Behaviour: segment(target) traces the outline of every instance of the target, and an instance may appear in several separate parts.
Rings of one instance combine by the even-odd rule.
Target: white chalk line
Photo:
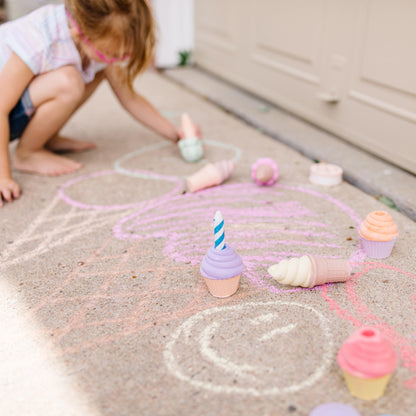
[[[214,322],[203,331],[200,338],[201,350],[201,355],[206,359],[218,367],[223,369],[226,372],[231,373],[237,376],[249,379],[255,382],[256,378],[252,375],[247,373],[256,373],[267,370],[264,366],[260,369],[247,364],[237,364],[228,359],[219,356],[215,350],[211,348],[210,343],[220,325],[218,322]],[[297,324],[292,324],[287,326],[276,329],[265,334],[259,338],[262,341],[269,340],[278,334],[290,333],[292,330],[296,328]],[[276,314],[268,314],[267,319],[261,319],[261,317],[249,321],[257,325],[259,321],[264,322],[269,321],[269,315],[273,315],[273,319],[279,316]]]
[[[49,205],[34,219],[20,236],[1,253],[1,257],[0,270],[31,259],[47,252],[56,247],[61,246],[80,236],[84,236],[105,225],[113,222],[113,218],[118,219],[120,215],[119,213],[107,215],[103,218],[103,213],[95,211],[83,211],[81,214],[76,208],[70,207],[69,213],[54,216],[52,213],[54,209],[61,200],[57,194]],[[35,243],[36,247],[12,258],[13,255],[25,244],[31,243]],[[49,223],[49,230],[39,234],[39,228],[45,227]],[[73,225],[68,224],[74,220],[78,220]],[[85,219],[79,222],[80,217]]]
[[[291,324],[284,327],[278,328],[277,328],[265,334],[259,338],[262,342],[263,341],[269,340],[273,338],[277,335],[284,334],[286,334],[294,330],[297,326],[297,324]]]
[[[172,179],[182,179],[185,177],[180,177],[173,175],[167,175],[163,179],[163,175],[139,172],[129,169],[124,168],[122,165],[129,160],[148,152],[161,149],[170,146],[174,146],[173,144],[165,141],[149,145],[144,147],[136,151],[128,153],[115,161],[114,168],[118,173],[125,175],[143,179],[160,180],[171,178]],[[219,142],[212,140],[203,139],[202,142],[211,146],[234,151],[234,156],[230,159],[236,162],[241,158],[242,150],[236,146],[226,143]],[[208,163],[209,162],[203,159],[204,163]]]
[[[313,385],[322,378],[332,362],[334,345],[328,319],[318,311],[310,306],[295,302],[271,301],[273,302],[254,302],[241,305],[236,305],[213,308],[199,313],[186,320],[172,335],[171,339],[166,345],[164,352],[164,358],[166,366],[173,375],[179,379],[190,384],[196,388],[201,388],[219,394],[223,393],[230,394],[248,394],[253,396],[272,395],[277,395],[297,392]],[[175,357],[175,345],[183,335],[187,343],[194,338],[191,337],[192,328],[206,317],[218,313],[228,316],[230,312],[239,311],[251,307],[258,308],[264,306],[272,306],[275,305],[285,305],[303,308],[309,311],[318,317],[321,329],[325,338],[321,359],[321,363],[315,371],[311,375],[301,382],[284,387],[274,387],[263,389],[258,389],[254,387],[241,387],[234,385],[223,385],[201,380],[197,380],[184,373]],[[201,348],[206,350],[200,352],[205,356],[212,357],[211,352],[207,352],[206,340],[200,336],[198,340]],[[210,336],[215,329],[219,328],[219,325],[210,328]],[[222,367],[228,363],[222,359],[220,360]],[[233,372],[236,368],[229,368]]]
[[[250,319],[250,322],[255,325],[259,325],[258,324],[271,322],[275,319],[276,315],[273,313],[267,313],[269,314],[264,314],[258,317]]]
[[[122,164],[129,160],[134,158],[140,155],[154,150],[158,150],[165,147],[173,145],[164,141],[165,142],[160,142],[150,145],[144,147],[140,149],[126,154],[121,157],[114,162],[114,169],[119,173],[128,176],[146,179],[152,179],[161,180],[160,176],[155,173],[155,175],[147,174],[140,172],[136,172],[133,170],[123,168]]]
[[[255,381],[255,377],[254,377],[246,372],[254,372],[254,367],[247,364],[241,365],[236,364],[225,358],[219,356],[216,352],[210,345],[211,339],[214,335],[220,325],[218,322],[214,322],[204,330],[200,337],[201,351],[201,355],[206,359],[211,362],[218,367],[222,368],[225,371],[241,377],[250,379]]]

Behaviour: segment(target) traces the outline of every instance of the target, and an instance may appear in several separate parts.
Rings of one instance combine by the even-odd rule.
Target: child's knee
[[[75,67],[71,66],[66,66],[59,69],[59,84],[60,94],[64,97],[71,100],[78,101],[82,99],[85,89],[85,84],[80,73]]]

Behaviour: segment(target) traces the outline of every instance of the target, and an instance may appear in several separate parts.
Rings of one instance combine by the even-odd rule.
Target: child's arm
[[[3,206],[3,200],[10,202],[20,196],[20,186],[12,179],[9,153],[9,114],[20,98],[33,76],[33,74],[29,68],[16,54],[12,53],[8,61],[0,72],[0,161],[0,206]]]
[[[108,67],[105,71],[108,80],[119,101],[122,105],[134,118],[164,137],[176,143],[181,137],[180,129],[178,129],[158,112],[145,98],[131,90],[121,82],[116,73],[117,68],[112,67]]]

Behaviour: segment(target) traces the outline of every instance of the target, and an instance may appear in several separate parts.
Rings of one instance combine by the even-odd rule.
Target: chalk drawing
[[[164,350],[164,359],[167,367],[174,376],[198,389],[204,389],[216,393],[234,393],[255,396],[278,395],[298,392],[315,384],[321,379],[332,363],[334,352],[333,338],[328,319],[313,307],[296,302],[274,301],[270,302],[252,302],[236,305],[217,307],[198,313],[182,323],[172,335]],[[316,344],[315,355],[306,362],[300,359],[287,365],[295,344],[298,357],[312,350],[311,340]],[[282,326],[289,319],[291,313],[296,313],[301,319],[294,324]],[[280,333],[278,338],[264,336],[265,326],[268,333]],[[235,331],[235,322],[243,325],[241,330]],[[288,385],[281,385],[282,378],[288,381]]]
[[[115,171],[121,174],[139,178],[148,179],[162,179],[161,176],[153,172],[144,172],[132,169],[123,168],[123,164],[139,156],[149,152],[159,150],[163,148],[172,146],[172,144],[165,142],[160,142],[150,145],[144,147],[138,150],[124,155],[120,158],[114,162]],[[173,179],[178,180],[178,177],[174,176],[168,176]]]
[[[380,270],[380,278],[384,279],[392,273],[399,274],[405,279],[403,283],[405,291],[410,293],[409,297],[413,309],[406,310],[406,318],[411,322],[415,322],[416,304],[416,274],[403,271],[393,266],[382,263],[372,262],[359,264],[360,269],[355,272],[354,278],[349,281],[345,284],[346,292],[338,303],[327,287],[323,287],[321,295],[328,303],[331,310],[335,311],[339,317],[351,323],[356,327],[360,327],[363,325],[369,325],[377,327],[387,339],[391,341],[399,351],[400,365],[410,370],[414,373],[413,377],[405,382],[405,386],[416,390],[416,343],[414,338],[409,333],[401,334],[399,328],[395,328],[387,322],[388,316],[382,318],[376,313],[371,310],[375,308],[359,297],[359,283],[362,278],[368,278],[367,274],[373,270]],[[398,304],[403,308],[405,299]],[[347,298],[348,302],[345,307],[345,301]]]
[[[289,325],[271,330],[271,331],[262,335],[259,339],[261,341],[268,340],[274,338],[276,335],[288,333],[292,331],[296,328],[297,324],[289,324]],[[271,322],[275,318],[274,314],[264,314],[260,316],[249,320],[249,322],[253,325],[260,325]]]
[[[56,196],[51,201],[29,225],[20,236],[16,237],[12,243],[8,244],[1,253],[0,269],[4,269],[18,263],[24,262],[43,254],[56,247],[62,246],[81,236],[85,236],[103,227],[111,225],[119,218],[120,213],[113,214],[109,211],[122,211],[145,206],[148,201],[142,200],[132,203],[102,204],[93,204],[76,200],[70,197],[67,192],[73,188],[91,179],[99,180],[108,176],[121,175],[115,170],[107,170],[80,176],[64,183],[60,188]],[[173,195],[180,193],[183,188],[182,180],[178,177],[158,174],[154,172],[146,172],[134,171],[135,176],[147,179],[161,180],[172,183],[172,190],[158,198],[152,199],[152,203],[162,204]],[[140,152],[148,152],[161,147],[166,144],[164,142],[143,148]],[[69,211],[64,209],[60,201],[70,206]],[[122,172],[131,176],[133,172]],[[114,189],[109,189],[109,193],[114,193]],[[83,212],[79,209],[91,211]]]
[[[353,262],[363,260],[365,255],[358,245],[349,244],[348,248],[339,240],[338,233],[343,231],[326,221],[326,211],[337,208],[345,214],[345,223],[357,227],[361,221],[358,215],[349,207],[332,197],[307,188],[287,186],[282,184],[267,189],[246,183],[223,185],[192,194],[174,196],[162,204],[151,203],[119,221],[113,229],[114,236],[122,240],[129,240],[155,238],[163,238],[165,242],[164,255],[175,261],[199,265],[208,247],[213,244],[210,221],[216,208],[220,209],[227,222],[227,231],[234,248],[242,255],[246,268],[245,276],[258,287],[266,288],[274,293],[293,292],[312,289],[277,287],[267,273],[267,267],[289,256],[299,256],[306,253],[319,255],[322,248],[325,248],[328,258],[347,257]],[[312,211],[308,204],[311,197],[320,199],[321,212]]]
[[[220,209],[227,221],[230,240],[243,259],[247,269],[243,276],[251,285],[232,299],[241,299],[251,292],[265,289],[276,294],[309,290],[321,290],[323,297],[340,318],[349,321],[354,325],[371,324],[378,326],[400,351],[402,365],[416,374],[416,355],[415,336],[402,334],[359,298],[356,286],[364,275],[375,268],[400,273],[415,280],[415,275],[381,263],[363,263],[365,255],[356,242],[345,243],[345,228],[358,226],[362,220],[353,209],[330,195],[316,191],[312,188],[279,184],[271,188],[259,188],[254,183],[227,184],[192,194],[182,194],[183,178],[142,170],[125,168],[137,157],[151,151],[161,149],[168,145],[163,142],[124,156],[117,161],[114,170],[102,171],[80,176],[63,184],[55,198],[22,233],[2,251],[0,269],[28,261],[60,246],[65,247],[73,240],[112,226],[113,236],[103,242],[102,247],[82,259],[79,266],[70,272],[59,287],[33,307],[31,315],[45,314],[50,308],[69,303],[80,307],[72,316],[55,319],[59,327],[46,329],[53,345],[62,346],[61,354],[72,354],[151,329],[154,312],[150,305],[152,299],[172,293],[173,288],[162,288],[163,279],[173,270],[189,271],[189,266],[197,266],[212,242],[210,220],[216,209]],[[212,338],[225,329],[221,319],[214,319],[197,336],[200,359],[209,363],[215,374],[223,373],[237,378],[237,385],[210,382],[201,371],[193,380],[194,385],[220,392],[244,392],[255,395],[296,391],[309,385],[296,380],[289,386],[276,386],[267,382],[269,371],[249,359],[243,362],[235,361],[222,354],[221,345],[213,345]],[[349,300],[347,305],[334,298],[335,294],[326,286],[311,289],[282,287],[274,282],[267,273],[268,266],[288,257],[299,256],[305,253],[320,255],[323,247],[329,258],[348,257],[357,271],[353,279],[344,285]],[[164,181],[171,185],[167,192],[153,199],[127,203],[121,199],[116,203],[91,203],[70,197],[79,185],[85,186],[86,181],[100,180],[121,174],[142,180]],[[166,351],[167,363],[179,378],[189,381],[189,376],[177,362],[178,346],[184,330],[192,333],[192,322],[200,316],[215,317],[218,307],[201,312],[201,307],[211,308],[217,302],[199,304],[198,299],[207,295],[203,283],[199,280],[196,287],[176,290],[177,295],[188,298],[183,308],[173,304],[170,310],[155,317],[161,322],[189,319],[175,333]],[[276,314],[265,309],[264,313],[252,314],[247,324],[269,328],[256,336],[255,341],[264,347],[287,336],[291,337],[302,329],[300,322],[274,324]],[[129,261],[137,255],[149,256],[142,243],[149,238],[161,238],[162,260],[158,265],[141,269],[128,266]],[[154,273],[152,281],[144,291],[126,290],[115,293],[111,290],[122,274],[141,274]],[[128,314],[118,317],[104,316],[91,320],[88,315],[102,302],[111,300],[132,304],[133,308]],[[104,279],[101,284],[86,294],[69,294],[77,279],[89,277]],[[105,335],[97,335],[92,339],[82,338],[67,345],[67,339],[76,331],[96,330],[106,327]],[[113,237],[131,244],[127,251],[116,256],[105,256],[105,250],[114,243]],[[339,224],[331,224],[324,213],[336,208],[345,218]],[[101,271],[86,272],[84,267],[97,265],[109,261],[114,262],[114,267]],[[325,359],[309,380],[312,384],[321,377],[327,365]],[[311,198],[320,201],[320,212],[310,209]],[[407,387],[416,389],[416,375],[405,383]],[[291,302],[292,307],[302,307],[316,314],[313,308]],[[240,150],[231,146],[236,161],[241,155]],[[415,311],[416,291],[410,297]],[[240,314],[241,308],[228,310],[233,314]],[[207,141],[208,145],[222,147],[218,143]],[[284,305],[275,301],[273,305]]]
[[[110,226],[118,219],[120,214],[101,214],[97,212],[82,212],[73,207],[62,204],[59,195],[56,195],[51,202],[25,229],[21,234],[14,239],[12,243],[8,244],[1,253],[0,269],[6,269],[12,265],[19,264],[37,257],[57,247],[63,247],[71,241],[80,237],[86,237],[90,234],[101,228]]]
[[[142,200],[134,203],[120,204],[92,204],[76,200],[67,195],[67,190],[72,187],[77,185],[89,179],[93,179],[117,174],[116,171],[111,170],[109,171],[103,171],[97,172],[87,175],[83,175],[67,182],[61,186],[58,192],[61,199],[69,205],[77,208],[86,210],[109,211],[113,211],[124,210],[144,205],[147,202]],[[163,180],[174,183],[173,189],[160,197],[152,199],[153,202],[160,202],[168,199],[173,195],[178,194],[183,188],[183,184],[180,178],[152,173],[154,172],[137,171],[137,177],[142,177],[146,179],[152,179]]]
[[[114,238],[110,237],[105,241],[72,270],[68,272],[52,292],[42,297],[40,301],[31,308],[30,316],[44,323],[45,333],[49,337],[51,345],[56,347],[57,355],[74,354],[137,335],[158,325],[188,318],[204,308],[210,308],[218,304],[216,299],[207,299],[207,290],[198,279],[191,278],[190,282],[167,284],[174,275],[189,274],[189,265],[178,263],[174,264],[168,259],[154,261],[154,248],[137,241],[132,242],[126,249],[118,252],[113,249]],[[237,294],[233,299],[240,300],[253,293],[254,289],[249,289],[243,293]],[[150,259],[143,262],[131,261],[139,259]],[[163,304],[163,308],[159,310],[157,304]]]
[[[75,199],[68,195],[68,191],[77,186],[89,180],[98,179],[102,177],[117,175],[124,175],[139,179],[148,180],[165,181],[172,184],[172,189],[161,196],[157,198],[152,199],[153,203],[162,203],[173,196],[181,193],[184,188],[183,177],[172,175],[161,174],[153,171],[148,171],[140,169],[129,169],[123,166],[124,164],[150,152],[173,146],[174,145],[165,141],[156,143],[143,147],[136,151],[126,154],[114,162],[114,170],[109,170],[96,172],[86,175],[82,175],[63,184],[59,189],[58,193],[62,200],[68,204],[74,207],[87,210],[110,211],[122,210],[139,207],[143,205],[143,200],[130,203],[100,204],[94,204]],[[208,144],[209,146],[221,148],[232,151],[234,155],[232,159],[237,162],[241,156],[241,150],[234,145],[208,140],[204,140],[204,144]],[[140,186],[140,181],[137,185]],[[89,195],[82,195],[85,197]]]
[[[275,329],[261,336],[260,340],[262,341],[269,340],[276,337],[278,335],[288,333],[295,329],[297,325],[295,324],[291,324],[284,327]]]
[[[173,144],[165,141],[163,142],[159,142],[142,148],[136,151],[127,154],[118,159],[114,164],[115,169],[118,173],[130,176],[146,179],[164,179],[168,177],[178,179],[178,177],[174,175],[163,177],[154,173],[125,168],[123,165],[132,160],[140,156],[150,152],[173,146]],[[242,150],[232,144],[203,139],[204,146],[208,145],[209,146],[232,151],[234,155],[230,159],[237,163],[241,156]],[[200,164],[191,164],[194,166],[200,166]],[[205,160],[203,162],[207,163],[209,161]]]

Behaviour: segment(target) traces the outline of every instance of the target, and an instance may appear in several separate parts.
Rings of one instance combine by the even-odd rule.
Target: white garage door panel
[[[365,15],[366,23],[362,26],[364,45],[362,52],[362,77],[388,87],[392,87],[407,93],[416,94],[416,61],[414,57],[415,41],[415,28],[416,2],[399,0],[394,2],[393,8],[391,0],[379,0],[370,2]]]
[[[250,56],[256,64],[263,65],[310,82],[319,83],[319,63],[322,40],[322,33],[324,9],[324,0],[312,0],[305,5],[304,0],[295,0],[283,7],[287,2],[283,0],[274,1],[266,0],[258,0],[251,16],[251,27]],[[280,12],[275,12],[278,4]]]
[[[402,6],[401,11],[391,10],[389,15],[388,2],[379,0],[371,3],[360,22],[355,47],[356,54],[351,78],[350,95],[358,100],[381,109],[386,112],[415,121],[416,109],[416,62],[413,42],[416,34],[415,23],[405,17],[413,13],[416,17],[416,4],[400,1],[400,3],[407,3],[407,7]],[[389,29],[385,30],[387,24]]]
[[[357,23],[357,34],[355,41],[354,55],[347,101],[339,106],[343,111],[340,123],[351,126],[349,136],[351,141],[369,150],[410,170],[416,171],[416,61],[411,38],[415,39],[416,31],[411,15],[416,15],[416,2],[399,0],[393,8],[389,0],[370,1],[363,5]]]
[[[234,52],[237,50],[238,30],[238,21],[235,17],[234,9],[236,5],[234,1],[209,0],[211,1],[198,3],[197,24],[197,30],[196,35],[197,43],[204,44],[208,47],[217,47],[226,52]],[[221,9],[221,13],[217,12]]]
[[[254,43],[259,50],[263,49],[270,50],[283,57],[287,57],[306,62],[311,64],[316,58],[317,52],[320,47],[323,9],[323,0],[311,0],[305,5],[304,0],[294,0],[285,7],[281,7],[287,2],[283,0],[274,1],[266,0],[259,0],[253,9]],[[276,13],[276,7],[279,7],[279,13]]]

